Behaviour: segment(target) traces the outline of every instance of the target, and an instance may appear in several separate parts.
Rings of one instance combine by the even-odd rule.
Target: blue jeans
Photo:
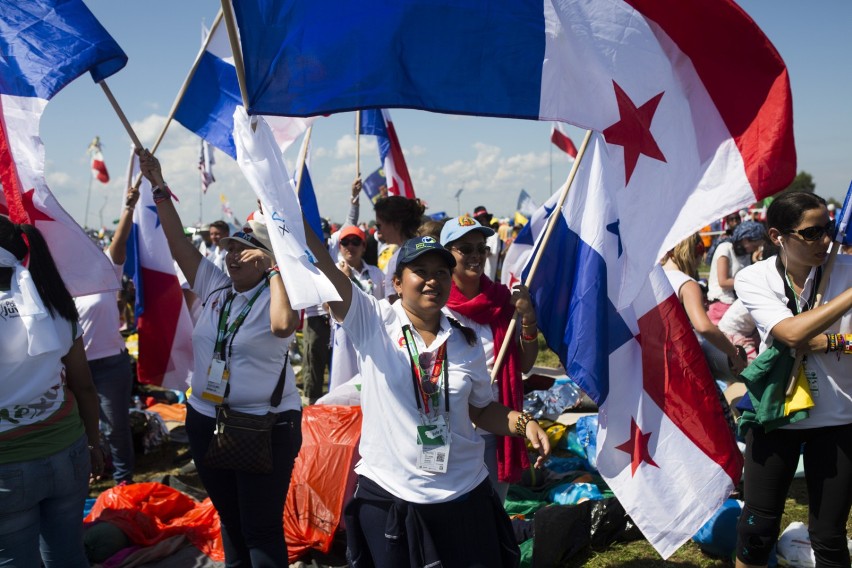
[[[282,412],[272,434],[273,473],[259,474],[230,470],[207,468],[202,461],[214,433],[215,419],[203,415],[187,405],[186,427],[190,448],[200,479],[220,517],[222,538],[227,568],[271,568],[289,565],[283,526],[283,511],[295,459],[301,447],[301,411]]]
[[[135,456],[129,420],[129,410],[132,388],[131,361],[126,350],[116,355],[89,361],[89,366],[94,384],[99,395],[100,417],[101,422],[105,427],[105,435],[110,448],[114,469],[113,478],[116,483],[131,482],[135,461]]]
[[[68,447],[48,457],[22,462],[0,465],[0,567],[40,568],[42,560],[47,568],[58,567],[66,568],[89,567],[83,545],[82,513],[87,495],[90,470],[90,458],[85,434]]]

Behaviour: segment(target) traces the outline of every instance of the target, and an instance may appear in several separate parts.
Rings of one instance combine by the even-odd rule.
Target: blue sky
[[[571,164],[549,143],[550,123],[442,115],[394,109],[393,116],[418,196],[428,202],[428,212],[445,211],[452,215],[482,205],[501,217],[513,214],[520,189],[526,189],[540,204],[565,180]],[[837,0],[804,3],[792,0],[741,0],[740,5],[755,19],[786,61],[792,83],[798,168],[813,174],[819,194],[841,200],[852,177],[852,107],[848,99],[852,88],[852,41],[846,27],[852,20],[852,2]],[[87,5],[128,54],[129,65],[106,81],[145,146],[152,144],[199,49],[202,19],[211,24],[220,5],[217,0],[146,0],[142,2],[86,0]],[[92,184],[88,226],[112,225],[120,210],[130,141],[100,88],[85,75],[64,89],[48,105],[40,128],[46,151],[47,181],[59,201],[82,225],[90,177],[86,147],[94,136],[100,136],[112,182]],[[255,197],[231,159],[217,150],[214,171],[217,181],[201,199],[197,169],[199,139],[173,122],[158,152],[167,180],[180,198],[179,210],[185,225],[221,218],[220,193],[224,193],[238,217],[243,219],[254,207]],[[313,131],[311,172],[322,215],[339,221],[345,217],[348,190],[355,173],[354,114],[348,113],[318,120]],[[380,165],[373,137],[361,137],[361,169],[364,176]],[[285,154],[289,166],[295,161],[297,147]],[[363,219],[371,218],[366,199],[362,199]],[[583,132],[569,127],[578,145]],[[453,196],[464,187],[458,203]]]

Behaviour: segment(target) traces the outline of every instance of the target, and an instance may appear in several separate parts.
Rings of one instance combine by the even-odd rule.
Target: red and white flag
[[[92,177],[105,184],[109,182],[110,178],[105,164],[99,137],[95,137],[88,149],[90,155],[92,160],[91,163]]]
[[[3,63],[0,67],[0,183],[3,189],[0,199],[0,213],[8,216],[14,222],[34,225],[43,234],[62,278],[72,296],[92,294],[118,289],[115,274],[110,262],[58,202],[48,187],[44,176],[45,155],[39,132],[40,120],[48,101],[67,84],[88,70],[96,81],[101,81],[124,66],[127,57],[80,0],[45,1],[20,0],[5,4],[0,12],[0,52]]]
[[[139,190],[140,198],[134,211],[133,226],[128,243],[128,261],[125,266],[125,272],[130,273],[136,286],[137,298],[136,308],[139,352],[137,374],[140,382],[184,391],[189,385],[193,368],[193,355],[191,339],[193,326],[175,268],[153,199],[150,182],[143,176]],[[138,158],[132,153],[128,179],[136,179],[139,173]]]
[[[575,158],[577,154],[577,149],[570,137],[568,135],[564,124],[560,122],[553,122],[552,125],[551,138],[551,142],[561,150],[567,154],[572,158]]]

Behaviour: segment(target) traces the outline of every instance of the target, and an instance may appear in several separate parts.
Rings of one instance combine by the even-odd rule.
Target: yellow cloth
[[[804,372],[804,366],[800,365],[797,375],[794,389],[792,393],[785,398],[784,415],[788,416],[793,413],[799,411],[814,407],[815,404],[810,391],[809,385]]]
[[[380,270],[385,271],[388,263],[396,251],[398,247],[397,245],[388,245],[382,252],[378,257],[377,261],[377,265]]]

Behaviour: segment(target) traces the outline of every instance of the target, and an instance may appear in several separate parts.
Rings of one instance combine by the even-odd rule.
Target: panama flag
[[[95,137],[88,149],[92,160],[91,165],[92,173],[92,177],[105,184],[109,182],[110,178],[105,164],[99,137]]]
[[[191,79],[175,113],[175,119],[188,129],[236,160],[236,152],[233,135],[235,107],[242,104],[238,80],[226,27],[221,24],[221,18],[217,18],[212,33],[202,24],[202,44],[206,41],[208,34],[212,35],[201,55],[197,69]],[[314,118],[287,118],[271,117],[268,122],[282,153],[306,130]]]
[[[133,279],[136,290],[136,310],[139,354],[137,368],[138,380],[143,383],[158,385],[166,388],[184,390],[188,387],[193,369],[193,354],[191,340],[193,326],[169,250],[168,242],[162,229],[153,199],[150,182],[143,176],[139,189],[140,197],[133,214],[133,225],[127,246],[128,252],[125,273]],[[134,180],[139,174],[138,157],[132,152],[128,180]]]
[[[299,153],[299,162],[296,166],[296,172],[298,172],[298,178],[294,177],[290,182],[294,188],[298,187],[298,199],[305,219],[310,227],[321,241],[324,240],[320,215],[317,200],[309,171],[310,153],[310,138],[306,135],[303,139],[302,146]]]
[[[90,71],[94,81],[101,81],[122,68],[127,63],[127,57],[91,13],[81,0],[21,0],[14,2],[4,2],[0,15],[0,180],[3,190],[0,200],[0,214],[8,215],[13,222],[35,225],[45,237],[64,282],[73,297],[117,289],[116,280],[112,265],[58,202],[48,188],[44,175],[44,150],[39,133],[40,119],[49,99],[83,72]]]
[[[402,150],[388,110],[361,110],[360,129],[360,134],[377,136],[380,159],[388,185],[388,195],[399,195],[411,199],[415,198],[414,190]]]
[[[559,122],[553,122],[551,133],[551,142],[561,150],[567,154],[572,158],[576,158],[577,153],[577,149],[567,132],[565,125]]]
[[[515,285],[522,282],[522,274],[529,262],[534,249],[534,245],[545,228],[547,221],[557,206],[561,191],[552,195],[543,206],[535,210],[530,216],[528,221],[519,232],[505,253],[501,275],[501,282],[510,288]]]
[[[234,136],[237,152],[237,164],[262,204],[266,224],[277,263],[287,268],[281,274],[292,307],[297,310],[331,301],[340,301],[339,296],[329,280],[314,266],[315,258],[307,247],[302,209],[272,132],[263,117],[249,117],[242,106],[237,106],[234,117]]]
[[[628,306],[618,311],[616,304],[628,250],[648,246],[644,241],[625,242],[619,230],[621,216],[606,186],[621,181],[620,173],[605,166],[613,160],[602,137],[595,134],[562,210],[549,211],[556,216],[554,229],[529,287],[540,327],[549,345],[559,356],[569,376],[600,406],[597,468],[641,531],[663,557],[668,557],[706,522],[731,493],[741,474],[743,460],[723,414],[716,387],[687,316],[658,264],[645,280],[636,299]]]
[[[568,0],[536,2],[462,0],[450,3],[425,0],[398,0],[390,11],[383,0],[348,0],[335,3],[335,19],[325,18],[323,2],[294,2],[282,9],[275,0],[244,0],[234,4],[246,69],[247,91],[250,113],[306,116],[362,108],[415,108],[429,111],[567,122],[603,133],[621,178],[615,199],[621,212],[637,204],[653,204],[652,214],[621,216],[622,241],[648,244],[625,259],[626,271],[618,306],[629,305],[643,286],[651,267],[672,245],[714,220],[779,191],[792,181],[796,168],[790,88],[786,67],[776,50],[750,18],[731,0]]]

